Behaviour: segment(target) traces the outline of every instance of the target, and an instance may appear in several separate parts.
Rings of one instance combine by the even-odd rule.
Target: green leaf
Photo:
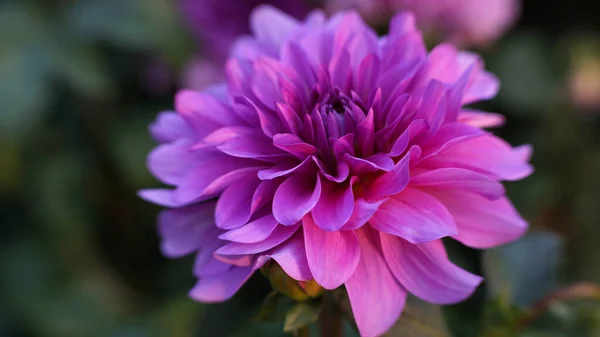
[[[305,301],[295,304],[287,313],[285,319],[284,327],[284,331],[288,332],[292,332],[304,327],[317,320],[321,311],[322,307],[319,302],[309,301]]]
[[[277,291],[271,292],[264,301],[262,306],[256,318],[256,319],[260,321],[271,322],[283,321],[286,317],[286,311],[292,306],[293,302],[290,298],[284,295]]]

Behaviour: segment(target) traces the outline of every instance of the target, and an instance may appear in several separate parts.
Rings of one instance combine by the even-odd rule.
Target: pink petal
[[[279,187],[275,193],[273,201],[273,215],[281,224],[289,226],[297,223],[308,213],[315,207],[321,195],[321,180],[318,175],[314,176],[306,175],[294,175],[283,182]]]
[[[460,113],[458,117],[458,122],[464,123],[473,126],[481,128],[486,128],[502,126],[505,122],[505,117],[501,114],[485,112],[475,110],[467,109],[463,109]]]
[[[316,282],[324,288],[331,290],[340,286],[352,276],[360,258],[360,249],[358,240],[354,231],[325,231],[315,224],[309,215],[303,218],[303,226],[305,241],[306,255],[311,272]]]
[[[375,228],[383,232],[399,236],[412,243],[418,244],[435,240],[448,236],[457,234],[456,226],[452,217],[442,202],[439,201],[434,197],[426,193],[414,188],[406,188],[403,192],[384,203],[372,217],[369,223]]]
[[[344,230],[352,230],[357,229],[361,227],[368,222],[378,209],[385,200],[376,201],[371,203],[361,198],[355,199],[353,212],[350,218],[347,222],[341,229]]]
[[[237,228],[247,223],[252,213],[251,209],[253,196],[261,181],[256,177],[242,180],[238,183],[229,186],[224,191],[217,202],[215,213],[215,223],[217,227],[227,230]]]
[[[350,182],[340,184],[331,182],[327,180],[322,180],[322,190],[320,198],[318,202],[312,210],[312,216],[315,223],[324,230],[329,231],[339,230],[350,218],[352,214],[354,205],[354,198],[352,186]]]
[[[477,171],[481,173],[488,174],[497,179],[510,180],[519,180],[529,175],[533,172],[533,168],[527,163],[530,148],[513,148],[507,143],[498,137],[491,135],[483,135],[483,136],[467,139],[449,146],[434,157],[427,159],[427,165],[434,167],[459,167]]]
[[[247,280],[253,274],[253,269],[250,267],[233,267],[225,273],[201,277],[193,288],[189,293],[189,296],[195,300],[207,303],[219,302],[224,301],[232,297],[237,291]]]
[[[272,215],[267,215],[238,228],[225,232],[219,236],[220,239],[230,241],[242,243],[256,243],[265,240],[274,231],[278,224],[278,223]]]
[[[411,293],[426,301],[438,304],[451,304],[459,302],[470,296],[481,282],[482,278],[465,271],[452,263],[446,256],[442,242],[438,240],[423,244],[415,245],[392,235],[380,233],[382,250],[389,268],[400,283]]]
[[[388,268],[380,250],[378,239],[371,231],[364,228],[356,232],[360,243],[361,258],[353,275],[345,284],[356,323],[362,337],[372,337],[381,336],[395,324],[403,309],[406,298],[406,291],[397,281]]]
[[[485,175],[468,170],[459,168],[443,168],[439,169],[429,170],[411,177],[410,185],[414,187],[419,186],[430,186],[438,188],[451,189],[460,189],[480,194],[492,199],[496,199],[504,195],[505,190],[502,184],[492,179]]]
[[[522,236],[526,231],[528,226],[526,221],[522,219],[509,200],[505,197],[492,201],[480,195],[458,190],[435,190],[431,189],[427,191],[441,201],[452,215],[458,228],[458,234],[454,235],[453,237],[464,244],[476,248],[489,248],[498,246],[515,240]]]

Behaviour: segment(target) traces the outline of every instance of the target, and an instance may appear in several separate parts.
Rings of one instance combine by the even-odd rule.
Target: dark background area
[[[160,209],[137,198],[136,190],[158,185],[145,168],[145,156],[154,145],[146,129],[159,111],[170,109],[184,64],[198,47],[184,25],[174,0],[0,0],[0,336],[20,337],[139,336],[281,336],[281,322],[258,322],[254,318],[271,286],[259,273],[228,303],[209,305],[194,302],[185,296],[194,281],[191,275],[192,258],[170,261],[160,256],[154,218]],[[507,126],[494,131],[514,144],[533,143],[535,174],[526,180],[508,184],[509,195],[531,226],[531,233],[517,243],[483,253],[449,242],[452,259],[467,269],[484,275],[487,281],[469,301],[442,309],[414,302],[389,336],[600,336],[600,266],[600,92],[589,91],[600,86],[600,2],[588,0],[557,1],[525,0],[523,15],[517,26],[495,44],[481,51],[489,68],[502,79],[502,92],[484,108],[507,115]],[[357,336],[349,327],[347,336]]]

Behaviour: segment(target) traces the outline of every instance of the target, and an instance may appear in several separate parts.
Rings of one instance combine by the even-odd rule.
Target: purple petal
[[[411,176],[410,186],[428,186],[447,189],[460,189],[480,194],[492,199],[496,199],[504,195],[505,190],[502,184],[486,176],[469,170],[458,168],[443,168],[426,171],[420,174]]]
[[[255,37],[259,40],[266,43],[275,50],[278,50],[287,39],[293,31],[300,24],[297,20],[280,10],[272,6],[266,5],[261,5],[253,10],[250,20],[250,25]]]
[[[156,121],[151,124],[149,128],[153,138],[159,142],[164,143],[172,142],[178,139],[192,139],[195,137],[186,123],[176,112],[161,112],[156,119]]]
[[[429,194],[413,188],[406,188],[403,192],[384,203],[372,217],[369,223],[375,228],[383,232],[399,236],[414,244],[428,242],[452,235],[457,234],[457,228],[451,215],[442,202]]]
[[[182,208],[163,210],[158,217],[158,228],[161,239],[161,250],[164,255],[171,258],[181,257],[189,254],[199,249],[209,233],[213,230],[214,226],[213,216],[215,205],[211,202]]]
[[[253,269],[250,267],[234,267],[224,273],[213,275],[208,275],[200,278],[189,294],[190,297],[197,301],[208,303],[220,302],[231,298],[253,273]]]
[[[238,183],[231,185],[224,190],[217,203],[215,213],[215,223],[217,227],[227,230],[237,228],[247,223],[252,214],[252,200],[256,190],[261,182],[258,178],[254,177],[253,178],[242,180]]]
[[[361,257],[357,267],[352,276],[345,284],[356,323],[362,337],[372,337],[381,336],[395,324],[403,309],[406,298],[406,291],[397,281],[390,271],[381,253],[378,238],[373,235],[372,231],[363,228],[357,232],[360,245]]]
[[[212,155],[207,152],[190,151],[191,145],[190,141],[184,139],[171,143],[166,143],[158,146],[148,155],[147,165],[151,173],[162,182],[172,185],[177,185],[184,179],[186,174],[195,167],[201,164],[204,158],[202,157]]]
[[[352,231],[325,231],[315,224],[309,215],[303,218],[303,225],[306,253],[309,267],[314,278],[317,283],[326,289],[332,290],[340,286],[352,276],[360,258],[360,247],[356,234]]]
[[[278,224],[277,220],[271,215],[267,215],[238,228],[225,232],[219,236],[220,239],[230,241],[241,243],[256,243],[265,240],[274,231]]]
[[[381,247],[388,266],[398,281],[411,293],[426,301],[438,304],[454,304],[467,298],[472,294],[483,279],[464,270],[455,265],[447,258],[441,241],[435,241],[418,245],[414,245],[395,236],[380,232]]]
[[[283,182],[279,187],[275,193],[273,201],[273,215],[280,223],[287,226],[296,224],[315,207],[321,195],[321,180],[318,175],[314,176],[306,175],[294,175]]]
[[[322,180],[322,190],[320,198],[318,202],[312,210],[312,216],[315,223],[324,230],[329,231],[335,231],[340,229],[350,218],[353,212],[354,202],[354,197],[351,182],[340,184],[331,182],[327,180]]]
[[[198,137],[201,138],[220,127],[228,125],[241,125],[243,122],[230,107],[226,106],[221,102],[215,98],[205,93],[188,90],[183,90],[176,95],[175,102],[176,110],[185,120]]]
[[[299,227],[299,224],[292,226],[278,226],[265,240],[255,243],[243,243],[231,242],[223,246],[215,251],[215,254],[220,255],[245,255],[261,253],[266,251],[284,242],[292,236],[296,232]]]
[[[201,197],[213,195],[220,192],[232,183],[245,176],[255,174],[261,167],[254,167],[256,164],[255,160],[236,158],[223,154],[219,154],[205,160],[191,171],[186,176],[181,182],[175,192],[174,198],[176,202],[189,202]]]
[[[480,195],[458,190],[427,190],[433,195],[442,202],[451,214],[458,228],[458,234],[452,236],[457,240],[468,246],[476,248],[489,248],[498,246],[515,240],[522,236],[526,231],[528,226],[526,221],[522,219],[509,200],[505,197],[492,201]]]
[[[174,190],[166,189],[145,189],[139,191],[138,194],[139,197],[151,203],[156,204],[160,206],[173,208],[178,207],[184,206],[186,203],[181,203],[175,202],[174,197]]]

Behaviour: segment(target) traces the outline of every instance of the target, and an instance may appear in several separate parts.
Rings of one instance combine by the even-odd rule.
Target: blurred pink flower
[[[144,199],[168,208],[158,218],[163,253],[170,258],[196,253],[194,273],[199,279],[189,296],[199,301],[214,302],[229,299],[256,270],[272,259],[291,277],[299,281],[314,280],[325,289],[334,289],[345,284],[361,336],[380,336],[395,323],[403,308],[407,292],[437,304],[455,303],[468,297],[482,280],[450,263],[440,239],[448,236],[474,248],[488,248],[516,240],[528,227],[507,198],[501,181],[522,179],[531,173],[529,145],[515,148],[482,128],[502,124],[502,116],[464,108],[468,104],[493,97],[498,89],[498,80],[484,69],[480,58],[443,43],[428,53],[411,14],[400,14],[392,18],[389,35],[381,38],[353,12],[341,12],[328,19],[320,12],[313,12],[303,23],[271,7],[263,6],[254,11],[251,24],[254,36],[236,41],[226,65],[227,83],[201,91],[181,91],[175,99],[176,112],[162,112],[149,130],[160,145],[148,156],[149,171],[174,189],[152,189],[139,192]]]
[[[223,72],[224,62],[234,40],[244,35],[250,34],[249,18],[252,9],[263,3],[269,4],[276,7],[297,18],[304,18],[310,9],[305,0],[179,0],[182,14],[192,32],[201,46],[201,52],[187,63],[183,71],[181,81],[184,88],[199,90],[223,80],[225,76]]]
[[[391,13],[402,10],[410,10],[415,13],[419,26],[427,31],[433,32],[443,37],[448,41],[463,45],[486,45],[496,40],[509,28],[514,24],[520,13],[520,0],[389,0],[328,0],[328,9],[333,12],[341,9],[354,8],[359,10],[372,22],[384,22],[390,17]]]

